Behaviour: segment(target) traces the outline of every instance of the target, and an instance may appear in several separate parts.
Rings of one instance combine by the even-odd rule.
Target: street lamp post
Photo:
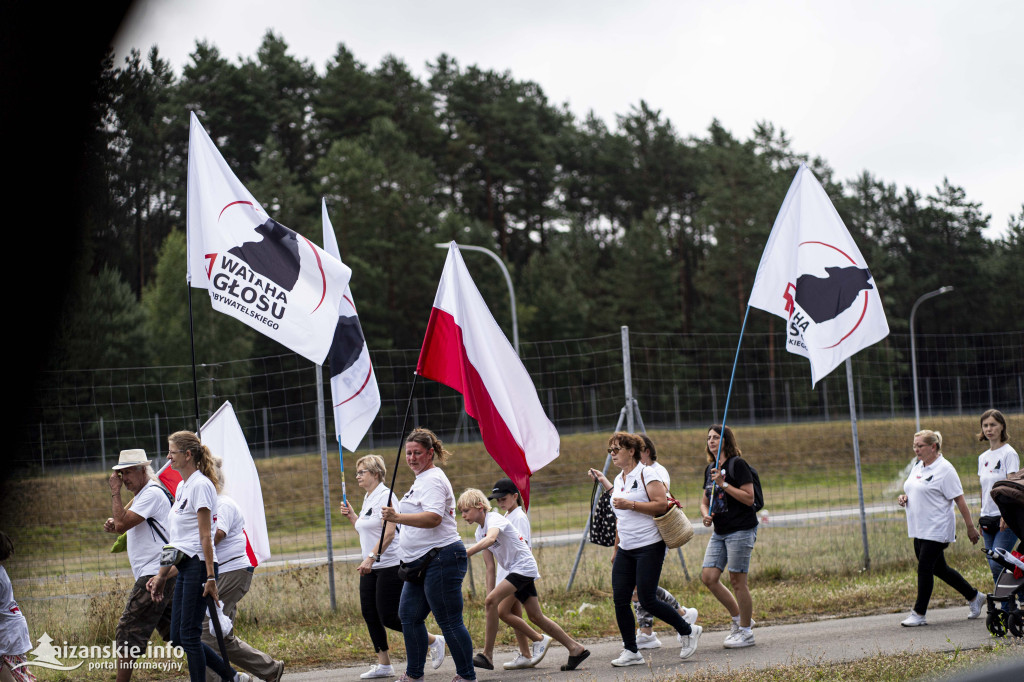
[[[516,354],[519,355],[519,347],[518,330],[515,297],[513,284],[509,273],[505,265],[499,256],[492,251],[484,247],[465,245],[457,245],[460,250],[468,250],[480,252],[490,256],[499,266],[507,283],[510,299],[513,339],[513,344]],[[434,247],[442,249],[448,249],[450,244],[444,243],[437,243]]]
[[[953,286],[944,286],[936,290],[925,294],[918,298],[912,307],[909,320],[910,330],[911,351],[915,416],[915,432],[921,431],[920,417],[916,352],[914,324],[915,316],[918,306],[925,300],[953,291]]]

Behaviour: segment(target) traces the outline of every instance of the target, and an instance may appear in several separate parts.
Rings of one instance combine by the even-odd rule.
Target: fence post
[[[599,431],[597,402],[596,391],[594,387],[590,387],[590,401],[591,405],[592,427],[593,432],[596,433]]]
[[[717,397],[715,385],[711,384],[710,388],[711,392],[713,419],[711,423],[718,424],[719,422],[717,415]]]
[[[555,420],[555,415],[553,393],[553,389],[547,389],[548,409],[548,415],[553,424]]]
[[[751,425],[756,424],[754,388],[752,383],[748,382],[748,388],[747,392],[748,394],[749,416]]]
[[[821,391],[822,395],[824,416],[826,422],[830,422],[828,399],[827,386],[827,382],[823,379],[821,383],[822,387]]]
[[[679,394],[678,385],[673,385],[673,401],[674,405],[675,425],[677,429],[681,428],[681,423],[679,405]]]
[[[45,473],[45,452],[43,436],[43,424],[41,423],[39,424],[40,444],[40,453],[41,465],[42,473]]]
[[[263,455],[264,459],[269,458],[269,435],[268,412],[268,408],[263,406],[262,411],[263,433]]]
[[[784,392],[785,404],[787,423],[792,423],[792,412],[790,390],[790,386],[788,381],[784,383]]]
[[[962,417],[962,406],[961,383],[961,377],[958,375],[956,378],[956,397],[957,415]]]
[[[101,460],[102,468],[105,472],[106,468],[105,447],[104,419],[100,415],[99,422],[99,430],[101,453]]]
[[[864,418],[863,396],[862,385],[862,381],[859,376],[857,380],[858,398],[859,417],[862,421]]]
[[[1024,379],[1019,374],[1017,384],[1018,382],[1018,389],[1021,411],[1024,412]]]
[[[159,413],[154,413],[154,430],[156,441],[156,452],[158,453],[161,451],[160,444],[161,443],[160,438]]]
[[[622,326],[620,330],[623,362],[623,366],[625,393],[625,402],[627,413],[627,430],[631,433],[635,432],[634,418],[632,384],[628,326]]]
[[[986,379],[988,379],[989,409],[993,409],[995,405],[993,387],[993,380],[991,376]]]
[[[893,381],[890,377],[889,382],[890,405],[891,411],[891,418],[895,420],[895,405],[894,390]]]
[[[418,428],[420,425],[419,411],[418,404],[418,399],[414,398],[412,402],[413,422],[413,428]],[[399,436],[400,438],[405,437],[405,434],[400,434]]]
[[[323,381],[323,371],[321,365],[315,364],[316,383],[318,447],[320,452],[325,524],[325,537],[327,549],[327,563],[330,606],[332,611],[337,611],[334,565],[331,504],[330,500],[327,455]]]
[[[933,416],[932,415],[931,396],[930,383],[930,377],[925,377],[925,390],[926,410],[929,417]]]

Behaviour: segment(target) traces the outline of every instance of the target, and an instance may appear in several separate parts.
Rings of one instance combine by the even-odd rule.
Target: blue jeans
[[[1014,545],[1018,539],[1011,529],[1007,528],[996,533],[991,533],[984,530],[981,531],[985,548],[991,550],[994,548],[1001,548],[1009,551],[1013,549]],[[988,561],[993,577],[994,583],[997,579],[1004,568],[990,559]],[[1010,611],[1012,599],[1003,604],[1002,608]]]
[[[411,678],[421,678],[424,674],[424,663],[427,655],[428,641],[425,619],[428,613],[432,613],[442,632],[459,676],[467,680],[476,680],[476,675],[472,660],[473,654],[473,644],[463,620],[462,582],[468,567],[468,559],[464,545],[460,540],[443,547],[428,567],[423,586],[406,582],[402,590],[399,611],[406,650],[407,665],[405,674]]]
[[[690,634],[692,628],[673,607],[657,598],[658,583],[666,554],[666,546],[663,540],[643,547],[627,550],[619,548],[616,553],[612,569],[613,602],[617,624],[621,634],[624,648],[637,653],[634,613],[632,609],[632,594],[635,585],[640,606],[650,614],[676,629],[678,633],[685,636]]]
[[[178,565],[179,574],[176,581],[172,609],[170,630],[172,642],[183,648],[187,655],[190,678],[191,682],[205,682],[207,665],[225,680],[232,680],[236,672],[212,649],[201,642],[202,625],[204,616],[207,612],[207,602],[202,595],[206,580],[206,565],[198,556],[192,557],[185,557]]]

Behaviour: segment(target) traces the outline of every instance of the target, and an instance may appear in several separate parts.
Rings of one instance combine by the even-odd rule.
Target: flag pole
[[[343,499],[342,502],[347,505],[347,497],[346,484],[344,474],[343,451],[340,439],[340,435],[338,435],[337,440],[339,452],[339,459],[341,475],[341,482]]]
[[[402,452],[405,443],[404,439],[406,435],[413,400],[414,392],[419,374],[415,372],[411,387],[404,419],[400,435],[396,459],[389,488],[389,493],[386,506],[392,506],[392,501],[398,468],[400,464]],[[380,556],[383,550],[383,545],[387,522],[382,522],[382,528],[378,548],[376,561],[380,561]]]
[[[718,449],[716,454],[715,469],[719,468],[720,457],[722,444],[725,438],[724,431],[726,423],[731,394],[734,382],[737,364],[747,321],[749,315],[750,307],[749,302],[745,312],[731,374],[723,413],[722,426],[723,433],[719,439]],[[715,485],[713,481],[709,499],[709,513],[714,499]]]
[[[190,278],[187,278],[187,294],[189,317],[192,373],[194,393],[194,401],[197,437],[201,440],[201,425],[198,390],[196,362],[193,316],[192,306],[191,285]]]

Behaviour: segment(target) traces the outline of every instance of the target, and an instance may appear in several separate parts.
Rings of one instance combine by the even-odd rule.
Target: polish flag
[[[519,489],[528,508],[530,476],[559,455],[559,434],[544,411],[531,378],[515,351],[492,316],[471,277],[455,242],[451,242],[417,365],[417,374],[449,386],[463,395],[466,413],[478,421],[487,451]]]

